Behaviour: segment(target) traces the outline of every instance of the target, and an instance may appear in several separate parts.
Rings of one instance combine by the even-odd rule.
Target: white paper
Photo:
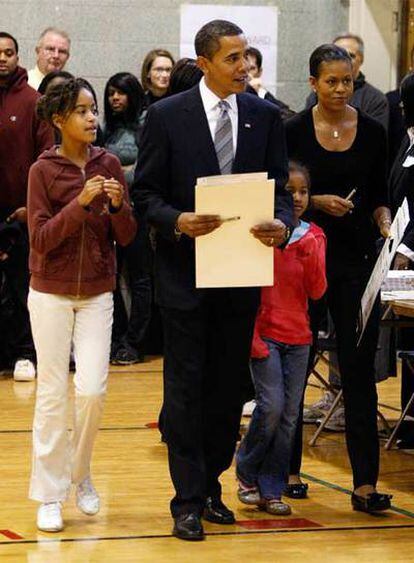
[[[391,237],[384,241],[384,245],[382,249],[372,272],[366,288],[361,300],[359,319],[357,330],[359,336],[358,345],[360,342],[363,334],[374,303],[377,296],[390,268],[392,262],[398,246],[403,236],[410,219],[407,199],[405,198],[397,213],[391,226]]]
[[[232,21],[242,29],[249,45],[258,48],[263,56],[263,73],[261,79],[265,88],[275,94],[277,81],[278,8],[274,6],[248,6],[216,4],[181,4],[180,31],[180,57],[190,57],[195,58],[194,43],[195,35],[202,26],[211,20],[222,19]]]
[[[250,228],[260,223],[272,221],[274,217],[274,180],[262,180],[233,182],[232,180],[226,183],[226,176],[222,176],[222,183],[217,185],[197,185],[195,197],[196,214],[217,214],[223,217],[240,216],[239,220],[226,222],[212,233],[196,238],[196,288],[273,286],[273,247],[267,247],[250,234]]]

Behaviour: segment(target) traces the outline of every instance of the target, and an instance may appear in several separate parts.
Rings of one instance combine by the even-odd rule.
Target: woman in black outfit
[[[379,469],[379,444],[377,432],[377,397],[374,376],[374,359],[378,336],[379,310],[375,305],[360,345],[357,347],[356,330],[360,301],[376,259],[376,240],[380,232],[383,237],[388,237],[391,222],[387,196],[386,173],[387,150],[385,129],[373,119],[348,105],[353,89],[351,60],[346,50],[334,45],[321,45],[310,56],[310,83],[319,100],[315,106],[296,115],[286,122],[288,150],[289,158],[302,162],[310,171],[312,188],[311,209],[311,220],[324,229],[328,242],[327,249],[328,307],[335,326],[338,356],[343,388],[346,425],[346,440],[353,473],[354,487],[352,502],[354,509],[369,512],[385,510],[390,507],[390,496],[377,493],[376,486]],[[291,474],[299,473],[299,468],[291,467]],[[352,190],[356,190],[351,200],[347,198]]]

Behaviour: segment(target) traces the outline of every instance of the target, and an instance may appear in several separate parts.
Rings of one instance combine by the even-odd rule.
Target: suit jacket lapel
[[[186,131],[188,131],[188,141],[191,145],[191,150],[202,163],[202,168],[209,170],[211,175],[216,175],[220,174],[219,166],[213,141],[211,135],[207,118],[201,98],[198,85],[189,90],[183,114],[186,126]]]
[[[246,159],[247,153],[251,148],[251,142],[250,142],[254,127],[251,108],[246,102],[246,97],[241,96],[237,96],[238,112],[238,131],[236,152],[233,167],[233,172],[236,173],[243,170],[243,166]]]
[[[394,191],[390,195],[390,200],[395,211],[400,206],[406,194],[404,193],[405,189],[405,185],[402,177],[407,174],[408,169],[404,168],[402,165],[405,160],[409,142],[408,136],[406,136],[401,144],[400,148],[391,170],[389,181],[389,188]]]

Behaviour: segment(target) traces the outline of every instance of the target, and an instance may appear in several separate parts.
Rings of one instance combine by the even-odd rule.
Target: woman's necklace
[[[328,121],[319,107],[318,103],[316,106],[316,110],[319,115],[321,120],[324,124],[329,127],[329,130],[323,129],[321,131],[336,140],[341,141],[342,125],[337,124],[333,125]],[[344,118],[346,110],[345,111],[342,117]]]

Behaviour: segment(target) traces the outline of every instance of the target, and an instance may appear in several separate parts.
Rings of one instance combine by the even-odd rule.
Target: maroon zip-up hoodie
[[[40,292],[81,296],[89,296],[113,290],[115,286],[116,265],[114,241],[124,246],[133,240],[136,232],[136,223],[129,203],[128,192],[120,163],[117,157],[100,148],[90,146],[90,156],[84,171],[70,160],[57,154],[55,147],[42,154],[35,164],[31,166],[29,174],[28,205],[28,221],[30,241],[29,267],[31,274],[31,287]],[[80,205],[77,198],[87,180],[97,175],[101,175],[108,179],[114,178],[124,185],[124,200],[118,211],[112,213],[107,195],[102,193],[94,199],[87,209]]]
[[[26,206],[28,173],[30,167],[44,150],[50,148],[54,142],[53,129],[45,122],[41,121],[36,117],[35,108],[39,94],[27,84],[27,73],[25,69],[18,67],[4,86],[0,86],[0,214],[2,210],[7,214],[19,207]]]

